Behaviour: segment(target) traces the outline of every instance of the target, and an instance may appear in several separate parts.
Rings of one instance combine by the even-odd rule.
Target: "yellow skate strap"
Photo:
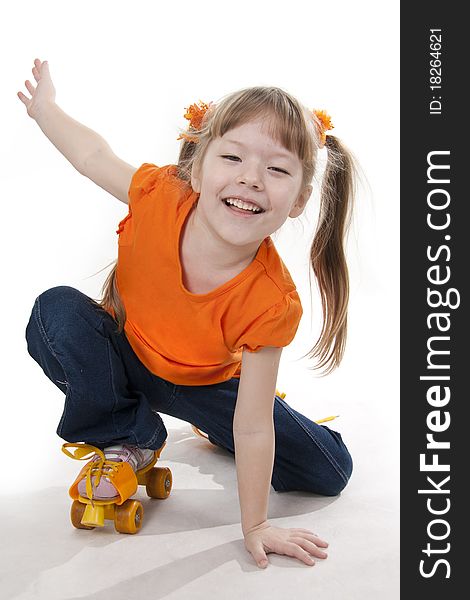
[[[333,415],[335,416],[331,416],[323,418],[319,420],[315,421],[315,423],[319,424],[325,422],[334,420],[334,419],[339,417],[339,415]]]
[[[335,415],[333,416],[329,416],[316,421],[314,422],[318,424],[334,420],[334,419],[339,417],[339,415]],[[286,397],[286,393],[282,392],[280,392],[276,387],[275,394],[276,396],[280,396],[282,400]],[[194,430],[194,425],[193,428]]]
[[[71,458],[78,460],[84,460],[91,459],[94,455],[100,458],[92,461],[84,468],[88,467],[86,474],[86,490],[89,499],[92,500],[93,496],[93,488],[98,486],[102,475],[104,475],[111,480],[124,463],[107,460],[103,451],[91,445],[79,443],[67,443],[62,445],[62,451]],[[76,448],[73,453],[68,450],[68,448]],[[93,486],[92,481],[92,476],[96,478]]]
[[[94,455],[98,455],[104,462],[105,456],[103,451],[93,446],[88,444],[78,443],[67,443],[62,445],[62,452],[71,458],[79,460],[86,460],[90,458]],[[75,451],[72,453],[66,448],[75,448]]]

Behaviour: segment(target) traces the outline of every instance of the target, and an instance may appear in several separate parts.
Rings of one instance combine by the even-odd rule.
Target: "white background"
[[[328,110],[338,135],[359,159],[363,174],[347,248],[351,283],[348,342],[345,358],[337,372],[319,379],[306,358],[299,360],[313,345],[319,330],[321,309],[315,287],[311,314],[308,275],[308,256],[319,200],[312,195],[307,212],[294,223],[290,218],[274,241],[297,285],[305,310],[295,341],[284,351],[277,385],[291,405],[313,419],[340,413],[330,427],[341,432],[356,462],[351,484],[368,500],[387,488],[386,505],[396,522],[398,512],[399,399],[399,2],[298,1],[176,2],[47,2],[10,3],[1,26],[0,158],[2,191],[1,301],[2,493],[9,495],[53,485],[67,487],[63,472],[65,462],[72,476],[80,465],[62,456],[55,431],[63,409],[63,396],[28,354],[24,334],[35,298],[44,290],[59,285],[70,285],[97,299],[109,269],[93,275],[117,257],[117,224],[127,213],[127,207],[78,173],[46,138],[16,95],[19,90],[28,95],[23,81],[35,82],[31,71],[35,57],[48,61],[60,108],[104,137],[117,155],[137,168],[145,161],[161,165],[176,162],[179,146],[178,127],[186,127],[185,108],[197,100],[213,101],[230,92],[251,85],[275,85],[284,88],[309,107]]]

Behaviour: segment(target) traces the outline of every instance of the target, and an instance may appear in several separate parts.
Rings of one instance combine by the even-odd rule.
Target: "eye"
[[[289,173],[283,169],[275,167],[269,167],[277,171],[288,175]]]
[[[283,173],[287,175],[289,175],[289,174],[286,170],[276,167],[268,167],[278,172]],[[234,155],[221,155],[222,158],[226,158],[230,160],[232,159],[239,160],[240,160],[239,157],[238,157]]]

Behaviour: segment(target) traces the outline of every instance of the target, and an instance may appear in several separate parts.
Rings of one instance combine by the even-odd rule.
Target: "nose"
[[[249,168],[246,164],[237,178],[237,183],[244,184],[254,188],[259,189],[263,186],[262,181],[257,169],[254,167]]]

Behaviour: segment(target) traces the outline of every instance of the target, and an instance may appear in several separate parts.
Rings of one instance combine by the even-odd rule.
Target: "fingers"
[[[290,528],[290,531],[293,532],[301,532],[306,533],[316,536],[318,535],[311,530],[308,530],[304,528]]]
[[[33,72],[35,68],[40,74],[43,69],[48,69],[49,67],[48,61],[42,61],[39,59],[35,59],[34,61],[35,67],[33,67]]]
[[[17,95],[22,102],[27,106],[30,100],[21,92],[18,92]]]
[[[35,91],[36,88],[33,86],[29,80],[26,80],[25,83],[26,88],[27,88],[31,95],[33,95]]]
[[[312,541],[318,546],[323,548],[327,548],[329,544],[324,540],[323,540],[315,534],[311,535],[307,535],[303,534],[306,539],[310,539]]]
[[[313,531],[302,528],[290,528],[290,531],[294,533],[296,532],[301,533],[305,533],[317,536]]]
[[[40,77],[40,70],[39,72],[40,66],[40,61],[37,59],[34,61],[35,65],[32,69],[32,72],[34,77],[36,81],[39,81]]]
[[[43,74],[43,69],[48,69],[48,65],[47,61],[41,62],[41,60],[36,58],[34,61],[34,66],[32,69],[32,73],[36,82],[40,81]],[[28,80],[25,81],[25,86],[32,97],[37,88]],[[32,100],[26,96],[21,92],[17,92],[17,95],[22,102],[26,105]]]
[[[294,534],[301,534],[301,537],[305,537],[312,540],[317,546],[325,548],[328,547],[328,542],[322,539],[316,534],[309,530],[301,528],[292,528],[290,531]]]
[[[266,568],[268,564],[268,561],[262,545],[252,552],[253,558],[254,558],[256,562],[258,567],[262,568]]]
[[[36,65],[32,68],[32,72],[35,79],[38,83],[40,81],[42,74],[42,69],[45,68],[47,69],[47,62],[42,62],[38,59],[34,59],[34,65]]]
[[[309,552],[303,549],[302,544],[294,542],[289,542],[285,545],[289,550],[284,553],[298,559],[302,562],[312,567],[315,563],[314,559],[310,556]]]
[[[310,554],[318,558],[325,559],[328,557],[328,554],[320,548],[315,543],[304,538],[298,537],[292,537],[291,540],[301,548]]]
[[[320,538],[310,530],[308,530],[301,528],[291,529],[291,541],[299,547],[298,554],[295,556],[307,564],[311,565],[315,562],[312,558],[313,555],[317,558],[326,559],[328,555],[322,548],[328,548],[328,543]]]
[[[320,538],[310,530],[299,528],[284,529],[271,526],[265,529],[256,531],[246,537],[245,535],[245,544],[247,549],[253,556],[258,567],[265,568],[269,564],[267,559],[266,552],[272,552],[287,555],[297,559],[309,566],[315,565],[314,557],[318,559],[326,559],[329,555],[322,549],[328,547],[328,543]]]
[[[32,68],[32,72],[36,82],[39,82],[44,73],[47,73],[48,69],[49,66],[47,61],[45,61],[41,62],[40,59],[35,59],[34,62],[34,67]]]

